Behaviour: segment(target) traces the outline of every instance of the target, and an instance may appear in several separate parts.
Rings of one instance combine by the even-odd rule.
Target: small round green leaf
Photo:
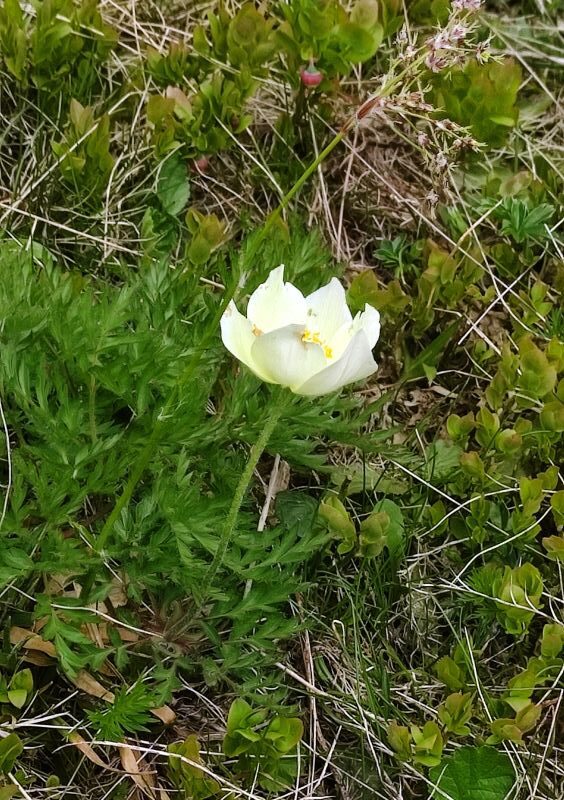
[[[507,800],[515,781],[515,771],[508,756],[490,747],[462,747],[430,771],[430,778],[436,787],[432,796],[436,800],[495,800]]]

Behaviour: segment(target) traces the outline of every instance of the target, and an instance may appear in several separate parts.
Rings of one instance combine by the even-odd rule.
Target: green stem
[[[350,124],[344,126],[333,138],[304,172],[282,199],[280,203],[267,219],[258,240],[258,245],[263,241],[272,226],[291,201],[308,179],[345,136],[350,128]]]
[[[91,440],[93,444],[97,442],[96,413],[95,401],[96,397],[96,382],[93,374],[90,381],[89,396],[89,421]]]
[[[158,441],[162,425],[161,419],[158,419],[155,424],[151,435],[137,460],[134,468],[130,475],[122,492],[108,517],[107,518],[95,542],[95,547],[98,552],[102,551],[106,544],[116,522],[122,511],[129,502],[135,489],[151,459],[154,447]]]
[[[159,441],[163,425],[173,408],[179,393],[196,371],[207,346],[216,334],[221,318],[235,291],[225,296],[216,315],[209,325],[197,351],[193,356],[169,396],[155,424],[151,435],[140,454],[135,466],[129,477],[121,494],[96,539],[96,548],[99,552],[107,543],[111,535],[116,521],[133,496],[134,491],[153,456],[154,451]],[[307,180],[344,137],[350,128],[350,123],[340,131],[319,154],[282,199],[280,203],[266,220],[261,231],[254,240],[251,249],[243,255],[249,261],[251,260],[277,220]],[[267,424],[267,429],[270,424],[270,419]],[[263,445],[263,450],[267,441]]]
[[[227,515],[221,533],[217,549],[213,559],[205,575],[203,583],[203,590],[204,598],[199,600],[202,602],[213,582],[218,571],[222,564],[233,535],[236,526],[238,515],[252,479],[256,467],[287,405],[287,401],[282,400],[273,408],[269,408],[264,427],[257,440],[251,448],[247,462],[238,483]],[[287,389],[286,394],[291,397]]]

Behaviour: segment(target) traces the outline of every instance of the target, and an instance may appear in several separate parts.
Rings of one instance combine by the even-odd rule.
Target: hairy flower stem
[[[120,515],[131,499],[136,488],[158,445],[164,425],[184,387],[194,374],[207,347],[217,333],[221,317],[235,293],[236,289],[226,294],[217,312],[209,324],[197,350],[190,360],[170,394],[154,425],[152,433],[140,454],[120,496],[104,524],[95,542],[96,549],[100,551],[106,546],[111,536],[115,524]],[[337,134],[304,172],[283,198],[278,206],[268,217],[259,233],[252,242],[250,248],[242,254],[242,259],[250,262],[280,216],[311,175],[340,142],[351,127],[349,123]],[[268,429],[271,420],[267,424]]]
[[[251,448],[247,462],[238,483],[227,515],[221,531],[219,543],[212,561],[204,577],[202,593],[198,599],[200,606],[205,600],[209,589],[212,585],[216,575],[222,564],[235,530],[239,513],[253,477],[254,471],[272,435],[292,396],[288,389],[273,406],[269,408],[263,429],[258,438]]]

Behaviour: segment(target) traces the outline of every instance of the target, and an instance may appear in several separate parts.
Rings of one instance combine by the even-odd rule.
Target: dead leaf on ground
[[[158,718],[166,725],[171,725],[176,719],[176,713],[167,705],[159,707],[150,710],[152,714]]]
[[[113,626],[113,628],[119,635],[122,642],[134,643],[139,641],[140,637],[138,633],[127,628],[119,626]],[[104,642],[109,642],[108,627],[106,623],[101,623],[97,626]]]
[[[52,658],[56,658],[56,648],[52,643],[45,640],[40,636],[32,631],[20,627],[14,626],[10,629],[10,641],[14,646],[19,644],[26,650],[38,651]]]
[[[50,665],[52,659],[56,659],[57,653],[55,646],[38,635],[24,628],[13,626],[10,630],[10,640],[13,645],[19,645],[27,651],[25,659],[40,666]],[[113,692],[107,689],[93,676],[85,670],[80,670],[73,680],[75,686],[86,693],[110,703],[114,703],[115,697]],[[176,713],[167,705],[151,709],[151,713],[166,725],[170,725],[176,720]]]
[[[107,689],[89,673],[85,670],[80,670],[72,680],[75,686],[90,695],[104,700],[110,703],[113,703],[115,699],[114,693]]]
[[[142,793],[153,800],[156,796],[155,792],[156,784],[155,778],[153,773],[148,771],[146,765],[142,756],[138,757],[132,749],[126,746],[120,746],[120,753],[121,762],[124,769],[129,775]]]
[[[72,573],[55,573],[45,578],[44,585],[44,593],[51,596],[59,596],[66,592],[67,587],[71,584],[73,584],[75,575]],[[71,591],[69,596],[75,596],[75,592]]]
[[[70,733],[68,736],[70,742],[74,745],[94,764],[105,769],[112,769],[104,760],[99,757],[92,747],[80,734],[75,731]]]

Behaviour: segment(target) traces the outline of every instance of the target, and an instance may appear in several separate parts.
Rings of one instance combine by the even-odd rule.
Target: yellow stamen
[[[314,332],[306,329],[302,335],[302,341],[306,343],[312,343],[317,344],[321,346],[327,359],[333,359],[333,352],[332,348],[327,345],[325,345],[320,336],[320,332]]]
[[[306,329],[302,335],[302,341],[322,345],[322,342],[320,338],[319,332],[312,332]]]
[[[263,334],[263,330],[259,329],[254,323],[252,327],[252,332],[255,336],[259,336]]]

